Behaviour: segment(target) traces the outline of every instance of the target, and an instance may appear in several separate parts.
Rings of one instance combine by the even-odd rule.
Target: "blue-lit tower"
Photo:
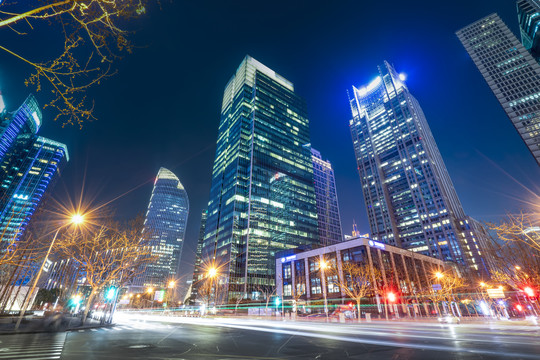
[[[139,286],[159,288],[166,288],[169,281],[175,281],[182,251],[189,212],[189,201],[187,193],[177,176],[167,169],[161,167],[155,180],[144,224],[144,235],[151,239],[152,255],[157,256],[155,261],[147,265],[145,271],[134,285]]]
[[[0,232],[3,241],[19,240],[36,210],[42,202],[45,195],[49,192],[52,185],[69,159],[66,145],[37,135],[36,134],[41,124],[42,116],[35,98],[31,94],[16,112],[4,114],[0,127]]]
[[[354,88],[350,100],[353,119],[349,122],[364,198],[373,239],[422,254],[457,263],[485,275],[485,267],[479,248],[481,243],[464,212],[424,114],[418,102],[409,91],[402,75],[398,75],[393,67],[386,62],[379,68],[379,76],[366,86]]]

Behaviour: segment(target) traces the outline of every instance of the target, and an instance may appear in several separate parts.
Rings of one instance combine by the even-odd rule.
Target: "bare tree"
[[[446,302],[450,304],[456,300],[457,291],[466,287],[466,283],[464,279],[452,273],[444,273],[440,272],[440,273],[433,274],[432,281],[430,288],[423,289],[422,293],[423,297],[430,299],[433,303],[438,314],[440,314],[440,304]]]
[[[86,301],[82,322],[84,322],[96,295],[108,285],[114,285],[121,287],[144,270],[144,264],[155,260],[147,239],[142,236],[142,219],[131,222],[126,228],[120,228],[117,224],[104,225],[82,231],[74,231],[65,233],[60,240],[60,251],[63,256],[72,260],[79,265],[84,277],[84,282],[90,289],[90,293]]]
[[[498,238],[505,242],[518,242],[524,244],[538,252],[540,252],[540,221],[538,218],[538,214],[531,214],[522,212],[516,215],[511,214],[507,215],[506,219],[498,224],[489,223],[489,227],[496,232]]]
[[[63,48],[58,50],[58,55],[46,60],[32,60],[42,54],[25,53],[1,44],[0,49],[24,62],[33,68],[33,72],[26,81],[26,85],[34,86],[37,91],[43,90],[44,83],[48,84],[47,91],[52,91],[53,99],[47,105],[58,111],[55,120],[62,118],[63,124],[75,124],[82,126],[83,122],[94,119],[93,111],[94,105],[86,99],[86,90],[116,73],[113,63],[124,55],[132,52],[133,46],[129,40],[129,32],[125,27],[130,20],[145,13],[148,0],[41,0],[39,1],[0,1],[0,30],[14,31],[17,35],[26,35],[25,31],[33,31],[35,26],[54,26],[50,32],[51,37],[56,36],[63,41]]]
[[[361,303],[362,299],[375,292],[375,282],[379,281],[383,276],[377,268],[370,268],[369,264],[363,263],[357,263],[350,261],[345,261],[341,265],[343,276],[337,276],[337,284],[339,287],[347,297],[353,299],[356,303],[358,315],[358,322],[361,318]],[[337,269],[331,268],[332,272],[337,273]]]

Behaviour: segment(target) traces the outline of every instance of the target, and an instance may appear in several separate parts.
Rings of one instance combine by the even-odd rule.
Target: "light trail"
[[[211,326],[281,334],[295,336],[300,336],[373,345],[442,351],[459,352],[528,358],[538,358],[538,356],[524,353],[512,352],[473,347],[473,345],[461,346],[463,342],[471,343],[500,344],[500,338],[493,333],[488,333],[494,337],[490,339],[472,339],[471,334],[475,337],[481,334],[463,332],[465,333],[456,332],[456,329],[473,331],[477,327],[464,328],[460,325],[457,327],[452,325],[443,327],[438,324],[440,336],[430,335],[407,334],[402,332],[411,330],[410,325],[405,328],[399,327],[394,327],[395,323],[388,326],[369,326],[363,329],[359,329],[354,325],[325,324],[324,328],[320,328],[322,324],[303,324],[261,320],[231,319],[218,319],[164,317],[153,315],[136,315],[123,313],[120,318],[122,322],[136,319],[154,322],[181,323],[204,326]],[[399,338],[415,340],[420,339],[452,342],[454,345],[423,344],[412,342],[403,342],[392,340],[366,338],[365,336],[381,338],[394,336]],[[514,345],[524,345],[535,346],[539,343],[534,338],[529,342],[517,341],[508,342]],[[428,325],[428,329],[420,330],[419,325],[415,324],[416,332],[422,331],[437,330],[435,326]],[[445,331],[450,331],[445,335],[441,333]],[[530,335],[538,338],[538,335]],[[511,337],[515,335],[505,335]]]

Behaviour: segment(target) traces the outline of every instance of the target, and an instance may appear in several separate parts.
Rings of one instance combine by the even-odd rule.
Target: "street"
[[[540,359],[540,328],[531,326],[495,325],[481,324],[441,325],[433,323],[392,323],[380,322],[342,325],[335,323],[331,324],[234,319],[165,318],[155,317],[144,318],[119,317],[117,325],[111,328],[88,329],[65,333],[7,335],[0,337],[0,359],[26,359],[30,360],[47,359],[313,359],[438,359]]]

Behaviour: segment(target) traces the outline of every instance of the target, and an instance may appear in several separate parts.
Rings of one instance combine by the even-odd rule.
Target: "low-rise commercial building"
[[[391,307],[389,312],[407,314],[411,316],[428,314],[433,312],[425,295],[431,291],[437,291],[438,286],[435,274],[459,275],[455,267],[450,263],[446,263],[441,260],[358,236],[351,240],[329,246],[303,251],[301,249],[278,253],[276,257],[276,293],[284,302],[293,301],[300,303],[316,303],[326,299],[331,308],[349,301],[343,289],[343,279],[349,275],[343,272],[343,264],[350,262],[361,264],[368,264],[371,272],[379,274],[379,279],[373,282],[371,294],[363,302],[362,312],[379,313],[384,311],[385,292],[394,292],[397,298],[396,305]],[[325,264],[327,268],[321,270],[321,264]]]

